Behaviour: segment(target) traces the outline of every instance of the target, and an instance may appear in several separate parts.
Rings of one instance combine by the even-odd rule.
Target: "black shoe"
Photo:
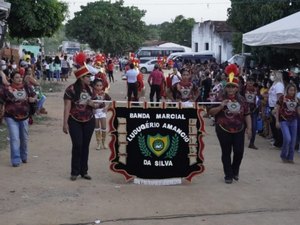
[[[81,177],[87,180],[91,180],[92,179],[90,175],[86,174],[85,175],[81,175]]]
[[[248,148],[255,149],[253,150],[258,150],[258,148],[253,144],[249,144]]]
[[[232,184],[233,183],[233,179],[231,178],[225,178],[225,183],[228,184]]]
[[[240,176],[237,175],[233,176],[233,179],[236,181],[240,180],[239,179],[239,177]]]
[[[19,167],[21,165],[19,164],[12,164],[13,167]]]
[[[25,158],[23,161],[22,159],[22,163],[25,163],[23,164],[27,163],[27,161]]]
[[[73,174],[70,178],[71,181],[75,181],[77,178],[78,177],[74,175]]]

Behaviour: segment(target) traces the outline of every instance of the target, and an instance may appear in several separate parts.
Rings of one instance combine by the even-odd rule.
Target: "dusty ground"
[[[206,170],[203,174],[195,177],[192,183],[174,186],[147,186],[125,183],[122,176],[109,171],[109,151],[95,151],[95,138],[91,143],[89,167],[89,173],[94,179],[90,181],[79,179],[75,182],[69,181],[70,169],[71,143],[69,136],[62,132],[63,97],[62,93],[49,93],[46,105],[48,112],[48,120],[30,127],[30,144],[29,163],[17,168],[10,167],[8,149],[0,151],[0,225],[28,225],[93,224],[97,220],[101,220],[101,224],[119,224],[134,225],[141,224],[150,225],[154,224],[163,225],[170,224],[178,225],[186,224],[221,225],[292,225],[299,224],[300,218],[300,197],[299,193],[300,179],[300,158],[298,152],[295,157],[296,164],[283,164],[280,160],[278,150],[271,148],[268,141],[259,137],[257,139],[258,151],[245,148],[245,155],[241,168],[240,181],[230,185],[224,183],[219,146],[212,126],[206,125],[207,134],[204,139],[206,145],[204,153]],[[115,99],[124,100],[126,88],[118,73],[117,80],[111,87],[111,96]]]

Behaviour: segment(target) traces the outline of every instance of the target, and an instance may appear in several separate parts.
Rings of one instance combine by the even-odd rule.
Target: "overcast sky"
[[[125,6],[135,6],[139,8],[147,11],[145,16],[143,18],[147,25],[152,24],[160,24],[166,21],[170,22],[175,19],[175,16],[182,15],[186,18],[194,18],[198,22],[209,20],[227,20],[227,10],[230,6],[230,0],[125,0],[124,3]],[[89,2],[95,2],[92,0],[61,0],[69,4],[70,17],[73,18],[74,16],[74,12],[79,11],[81,5],[85,5]],[[111,0],[111,2],[115,2],[117,0]]]

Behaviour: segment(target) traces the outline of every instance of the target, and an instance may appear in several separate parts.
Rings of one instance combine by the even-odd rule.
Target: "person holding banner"
[[[233,64],[226,67],[225,71],[228,76],[227,82],[224,91],[224,93],[216,98],[216,102],[221,102],[217,105],[211,106],[208,111],[209,114],[215,117],[215,122],[216,132],[222,151],[222,159],[225,183],[230,184],[235,180],[239,181],[239,171],[243,156],[244,151],[245,131],[247,132],[249,138],[251,138],[251,119],[249,106],[244,97],[239,94],[238,78],[236,77],[238,74],[238,68]],[[231,159],[231,154],[233,151],[233,159]]]
[[[107,148],[105,144],[106,134],[106,116],[107,108],[110,106],[104,102],[95,103],[96,108],[94,112],[95,112],[95,118],[96,122],[95,127],[95,132],[97,144],[96,150],[104,149],[108,149]],[[102,80],[96,78],[93,82],[93,95],[92,99],[95,100],[110,101],[111,97],[106,93],[105,94],[105,89]]]
[[[75,58],[76,63],[78,64],[78,68],[74,73],[77,79],[75,83],[67,87],[65,91],[64,98],[63,130],[63,132],[70,135],[72,143],[71,175],[70,180],[75,181],[80,174],[82,178],[89,180],[93,179],[88,174],[88,166],[89,146],[90,142],[95,126],[95,120],[94,116],[93,109],[98,107],[95,103],[91,100],[93,92],[90,83],[90,78],[91,74],[85,64],[85,56],[83,53],[79,53]]]

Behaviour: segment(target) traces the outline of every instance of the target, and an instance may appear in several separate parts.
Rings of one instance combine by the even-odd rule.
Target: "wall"
[[[232,57],[232,50],[233,50],[231,42],[222,37],[223,34],[215,32],[215,28],[212,22],[213,21],[206,21],[204,22],[195,24],[192,31],[192,49],[193,51],[197,51],[195,47],[196,43],[198,43],[198,48],[198,52],[207,50],[211,51],[215,53],[215,57],[218,63],[221,63]],[[207,42],[209,46],[209,49],[205,49],[206,45]]]

